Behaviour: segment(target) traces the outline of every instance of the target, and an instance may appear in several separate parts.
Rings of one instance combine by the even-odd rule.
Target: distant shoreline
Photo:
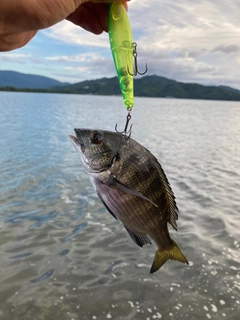
[[[75,94],[79,94],[81,93],[71,91],[69,90],[63,91],[65,90],[53,90],[45,89],[23,88],[7,87],[9,86],[5,87],[0,87],[0,91],[3,92],[23,92],[40,93],[60,93]]]
[[[34,93],[38,93],[59,94],[66,94],[85,95],[89,95],[98,96],[96,95],[105,96],[121,96],[121,94],[111,94],[103,93],[105,94],[98,93],[84,92],[86,93],[69,90],[61,90],[51,89],[21,88],[17,88],[9,86],[5,86],[7,87],[0,87],[0,92],[19,92]],[[148,98],[172,99],[201,100],[223,101],[236,101],[234,102],[240,101],[240,95],[238,99],[229,98],[220,98],[212,97],[214,98],[206,97],[197,97],[199,98],[193,97],[184,97],[164,96],[143,96],[135,95],[135,97]]]
[[[67,94],[95,95],[106,96],[121,96],[119,82],[117,77],[96,79],[94,80],[87,80],[71,84],[57,82],[53,79],[35,75],[30,75],[13,72],[0,72],[0,91],[15,92],[29,92],[44,93]],[[211,85],[207,86],[195,83],[186,83],[154,75],[150,75],[134,79],[134,97],[170,98],[202,100],[236,101],[240,101],[240,90],[225,86],[217,86]]]

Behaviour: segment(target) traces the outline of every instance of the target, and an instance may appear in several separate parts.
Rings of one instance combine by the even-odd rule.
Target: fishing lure
[[[132,109],[134,101],[134,97],[133,78],[131,72],[133,72],[133,48],[132,35],[129,21],[124,5],[121,3],[109,3],[108,20],[108,24],[109,40],[113,58],[123,99],[125,107],[130,111]]]

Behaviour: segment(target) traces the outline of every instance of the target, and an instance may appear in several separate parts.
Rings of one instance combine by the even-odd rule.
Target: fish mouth
[[[70,138],[75,146],[78,147],[83,146],[83,142],[79,131],[81,130],[79,129],[74,129],[76,136],[76,137],[72,135],[69,135]]]
[[[79,132],[79,129],[74,129],[75,133],[76,133],[76,137],[72,135],[69,135],[70,138],[76,150],[79,155],[82,162],[87,169],[89,165],[89,163],[84,155],[83,148],[84,150],[84,144]]]
[[[74,146],[80,157],[83,164],[86,168],[88,172],[94,173],[98,173],[107,169],[112,165],[110,163],[105,169],[105,167],[101,170],[96,170],[92,169],[92,164],[100,157],[108,151],[104,151],[100,152],[90,161],[87,158],[84,153],[85,146],[83,141],[81,137],[81,131],[89,131],[90,133],[90,130],[84,129],[74,129],[75,133],[76,133],[76,137],[72,135],[69,135],[70,138],[73,143]]]
[[[71,135],[69,135],[70,138],[74,144],[75,145],[79,145],[78,140],[75,136]]]

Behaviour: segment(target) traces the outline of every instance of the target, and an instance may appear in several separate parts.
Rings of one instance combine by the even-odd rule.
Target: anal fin
[[[130,230],[125,226],[125,227],[133,241],[139,246],[141,247],[146,244],[152,244],[149,238],[145,233],[145,235],[143,234],[142,236],[138,236],[136,235]]]

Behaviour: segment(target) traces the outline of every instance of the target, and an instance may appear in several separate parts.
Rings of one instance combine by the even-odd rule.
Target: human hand
[[[29,42],[34,36],[38,30],[47,28],[65,19],[70,21],[86,30],[96,34],[100,34],[104,31],[107,31],[107,20],[108,2],[123,2],[119,0],[40,0],[0,0],[0,51],[9,51],[23,46]]]

